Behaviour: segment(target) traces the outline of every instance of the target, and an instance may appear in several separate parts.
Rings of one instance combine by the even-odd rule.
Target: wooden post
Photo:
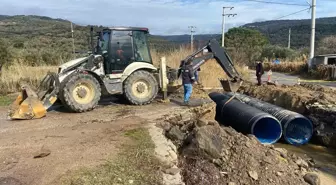
[[[160,67],[160,79],[161,79],[160,81],[161,89],[163,93],[163,100],[167,100],[167,88],[168,82],[166,66],[166,58],[164,57],[161,58]]]

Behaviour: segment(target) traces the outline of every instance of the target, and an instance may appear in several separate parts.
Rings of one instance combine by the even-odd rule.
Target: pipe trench
[[[246,134],[251,134],[255,136],[261,143],[266,144],[272,144],[277,142],[281,138],[282,134],[282,128],[280,123],[275,117],[256,108],[245,104],[236,99],[230,99],[230,96],[215,92],[209,94],[209,96],[216,104],[216,113],[215,120],[219,122],[222,125],[226,126],[230,126],[239,132]]]
[[[284,109],[278,106],[241,94],[237,93],[230,93],[232,92],[224,94],[231,98],[234,95],[238,100],[247,104],[248,105],[256,108],[272,115],[279,120],[282,126],[284,140],[290,144],[295,145],[302,145],[308,143],[311,138],[313,134],[313,126],[311,121],[302,115],[298,113]]]

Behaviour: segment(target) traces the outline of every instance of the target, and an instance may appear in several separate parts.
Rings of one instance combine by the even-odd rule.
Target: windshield
[[[152,62],[151,59],[149,51],[147,44],[147,35],[145,32],[141,31],[133,31],[134,48],[135,52],[135,60],[138,61],[146,62],[150,63]]]
[[[99,32],[98,41],[98,53],[101,53],[105,51],[107,52],[108,50],[108,45],[110,38],[110,33],[109,31],[105,31],[103,32]]]

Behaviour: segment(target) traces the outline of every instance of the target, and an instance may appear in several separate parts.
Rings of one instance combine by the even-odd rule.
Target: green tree
[[[263,48],[261,56],[263,58],[272,59],[276,58],[287,59],[292,59],[300,55],[299,54],[299,53],[292,49],[290,49],[286,47],[276,46],[272,45],[268,45]]]
[[[228,48],[231,54],[233,59],[236,59],[237,62],[242,62],[246,64],[250,64],[255,60],[260,58],[262,49],[268,42],[267,38],[260,33],[259,31],[251,29],[239,27],[240,28],[233,28],[228,31],[225,35],[225,47]]]

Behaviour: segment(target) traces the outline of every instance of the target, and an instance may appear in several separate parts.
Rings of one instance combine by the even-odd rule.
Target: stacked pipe
[[[280,121],[282,126],[284,140],[290,144],[295,145],[302,145],[308,143],[311,138],[313,134],[313,126],[311,121],[302,115],[298,113],[284,109],[280,107],[274,105],[242,94],[236,93],[230,93],[232,92],[224,94],[231,98],[233,96],[238,99],[242,102],[248,105],[256,108],[272,115]]]
[[[217,104],[216,109],[216,114],[215,119],[221,124],[226,126],[230,126],[239,132],[246,134],[251,134],[255,136],[261,143],[266,144],[272,144],[277,142],[281,138],[282,134],[282,128],[280,123],[275,117],[256,108],[245,104],[236,99],[230,98],[230,96],[215,92],[209,94],[210,98]]]

